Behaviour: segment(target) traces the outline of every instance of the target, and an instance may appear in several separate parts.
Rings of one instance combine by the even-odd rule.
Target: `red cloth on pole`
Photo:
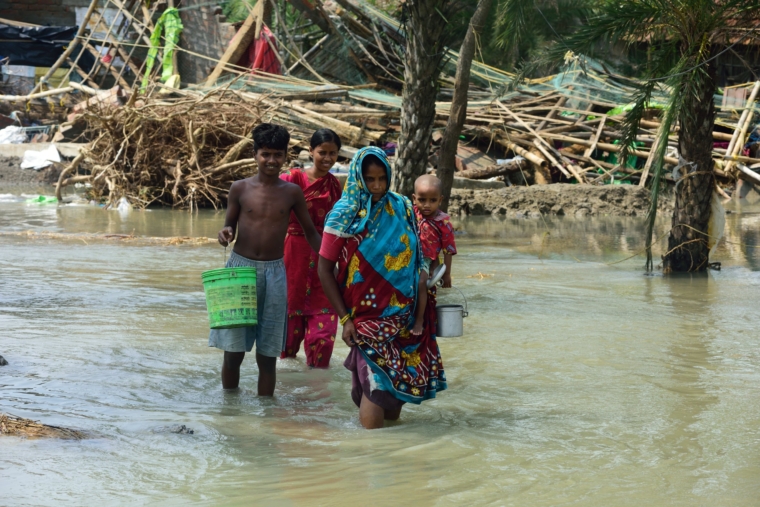
[[[279,61],[272,47],[277,48],[276,40],[270,30],[264,24],[262,26],[259,37],[251,43],[248,49],[248,61],[246,66],[254,70],[260,70],[272,74],[282,74]]]

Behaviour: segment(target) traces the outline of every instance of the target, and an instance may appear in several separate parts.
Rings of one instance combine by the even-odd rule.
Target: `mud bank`
[[[553,184],[527,187],[511,187],[495,190],[453,190],[448,211],[453,215],[505,215],[511,217],[533,217],[541,215],[596,216],[645,216],[650,205],[650,193],[648,189],[630,185],[599,186],[564,184]],[[673,203],[671,197],[661,195],[659,205],[660,212],[673,212]]]
[[[0,188],[31,187],[50,185],[56,184],[63,165],[57,163],[39,171],[28,169],[20,169],[21,159],[17,157],[8,157],[0,154]]]
[[[565,184],[553,184],[527,187],[506,187],[498,189],[453,189],[449,209],[451,215],[505,215],[511,217],[537,217],[542,213],[546,215],[589,216],[646,216],[650,201],[650,190],[631,185],[598,186]],[[28,188],[45,187],[56,183],[62,167],[59,163],[39,171],[20,169],[20,158],[0,155],[0,189]],[[672,199],[668,196],[661,195],[659,206],[661,212],[672,213],[673,206]]]

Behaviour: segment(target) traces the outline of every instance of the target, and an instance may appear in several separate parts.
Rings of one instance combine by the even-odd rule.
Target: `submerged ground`
[[[124,213],[87,206],[27,206],[17,193],[0,195],[0,352],[11,364],[0,368],[0,411],[85,431],[90,437],[80,441],[5,437],[0,440],[0,503],[11,505],[334,505],[403,505],[756,506],[760,495],[760,332],[760,232],[760,209],[737,206],[728,218],[728,230],[714,257],[724,263],[722,271],[687,277],[644,276],[642,256],[611,265],[638,252],[644,242],[641,218],[470,219],[458,222],[460,254],[455,259],[454,282],[466,295],[470,309],[464,337],[439,340],[451,388],[430,403],[406,408],[399,423],[371,433],[361,429],[349,396],[350,376],[341,365],[348,349],[338,344],[329,371],[307,370],[302,359],[279,362],[277,396],[272,401],[255,397],[256,367],[249,359],[243,364],[242,393],[223,393],[219,382],[220,352],[207,348],[207,322],[199,273],[223,265],[223,250],[217,245],[168,245],[146,240],[97,239],[90,234],[214,237],[224,215],[210,211],[197,214],[164,210]],[[18,234],[26,230],[59,232],[69,236],[40,237]],[[171,433],[177,423],[193,429],[193,434]]]

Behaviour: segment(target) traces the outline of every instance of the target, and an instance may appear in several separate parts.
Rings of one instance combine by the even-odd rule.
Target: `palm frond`
[[[529,19],[533,8],[533,3],[522,0],[506,0],[498,3],[496,14],[497,18],[495,24],[496,37],[498,47],[508,53],[510,53],[514,50],[518,43],[524,40],[530,25]]]
[[[596,16],[590,19],[588,23],[577,30],[566,38],[565,42],[575,51],[581,53],[587,53],[598,43],[602,41],[622,42],[631,45],[642,41],[665,40],[671,37],[678,27],[678,23],[673,18],[671,1],[663,0],[632,0],[624,1],[606,0],[596,12]]]
[[[532,51],[538,50],[550,41],[561,41],[563,37],[569,34],[587,21],[592,16],[594,7],[599,2],[594,0],[501,0],[497,5],[494,29],[496,47],[509,54],[519,54],[523,56]]]
[[[656,81],[648,81],[638,88],[633,101],[633,107],[626,113],[625,118],[621,125],[622,137],[621,141],[622,145],[622,150],[618,160],[627,160],[629,151],[635,144],[641,121],[651,100],[652,95],[657,85]]]

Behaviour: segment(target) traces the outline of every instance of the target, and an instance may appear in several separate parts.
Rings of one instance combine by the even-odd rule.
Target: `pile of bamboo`
[[[622,125],[625,114],[612,110],[621,105],[593,97],[594,89],[574,89],[539,94],[519,93],[507,99],[496,99],[481,107],[469,110],[464,130],[473,140],[500,145],[508,153],[525,157],[535,169],[535,182],[546,183],[553,181],[576,181],[580,183],[607,183],[614,179],[626,179],[644,186],[650,176],[654,160],[654,146],[660,124],[658,110],[650,110],[649,120],[642,120],[634,149],[629,150],[629,155],[639,159],[635,164],[617,160],[609,156],[621,153]],[[714,147],[713,152],[716,173],[721,181],[728,182],[740,178],[760,184],[760,178],[755,171],[760,167],[760,159],[742,155],[741,150],[745,145],[751,127],[756,125],[755,102],[760,86],[758,81],[752,88],[749,98],[738,108],[731,106],[718,107],[719,112],[713,139],[716,144],[729,142],[728,148]],[[677,128],[670,132],[665,160],[667,166],[678,165]],[[492,171],[480,171],[478,177],[487,178],[505,170],[495,166]]]

